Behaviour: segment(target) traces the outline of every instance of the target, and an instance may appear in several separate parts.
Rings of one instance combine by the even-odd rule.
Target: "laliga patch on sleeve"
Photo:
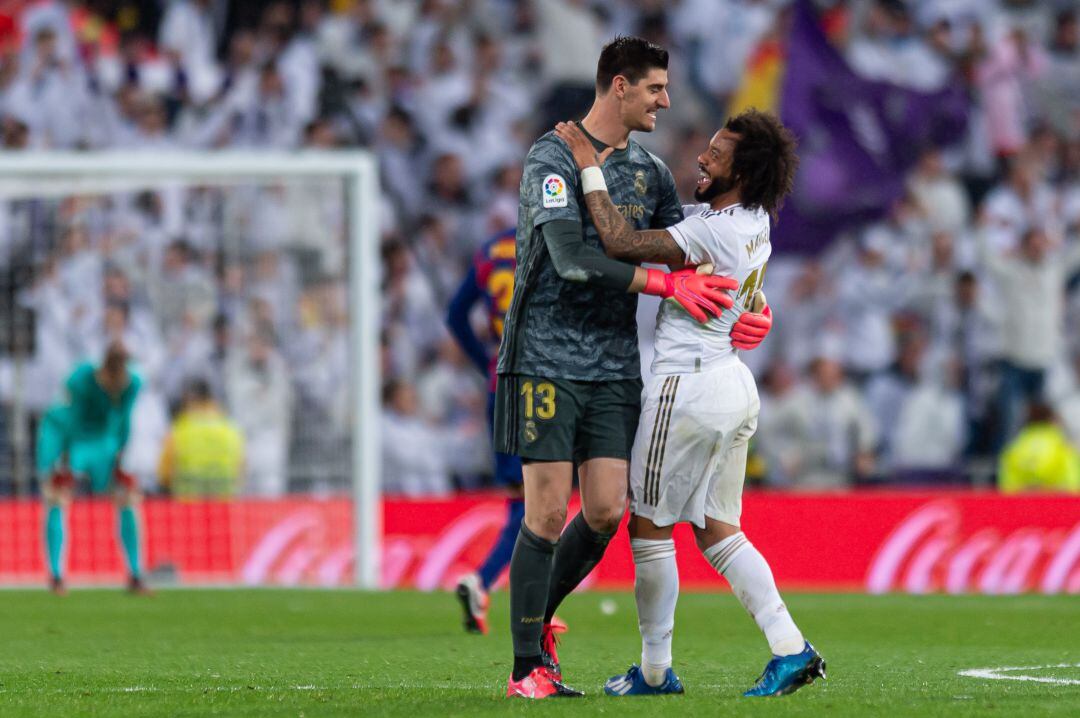
[[[568,193],[566,181],[559,174],[549,174],[544,179],[542,185],[543,208],[560,208],[568,206]]]

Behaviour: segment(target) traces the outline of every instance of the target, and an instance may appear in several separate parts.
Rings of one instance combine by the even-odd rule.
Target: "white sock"
[[[663,540],[631,539],[631,545],[635,567],[635,596],[639,620],[639,628],[642,638],[642,672],[647,683],[656,687],[663,683],[667,669],[671,666],[672,660],[671,650],[675,608],[678,596],[679,582],[673,539]]]
[[[763,557],[741,531],[704,550],[705,558],[730,584],[736,597],[753,618],[764,634],[774,655],[782,656],[802,652],[804,645],[804,638],[792,619],[778,592],[771,570]]]

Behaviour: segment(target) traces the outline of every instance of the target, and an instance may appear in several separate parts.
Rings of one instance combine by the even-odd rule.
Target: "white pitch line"
[[[20,689],[0,688],[0,694],[35,693],[69,694],[150,693],[187,693],[232,692],[318,691],[367,690],[420,689],[458,690],[463,691],[490,690],[492,686],[453,684],[393,683],[391,684],[359,684],[332,686],[304,685],[284,686],[249,685],[215,686],[120,686],[60,688],[52,689],[38,687]]]
[[[151,693],[184,692],[198,693],[211,692],[268,691],[310,691],[360,688],[361,686],[324,687],[312,685],[284,686],[207,686],[203,687],[191,686],[187,687],[179,686],[137,686],[74,687],[69,689],[61,688],[52,689],[44,688],[4,689],[0,687],[0,693],[52,693],[56,694],[79,693],[95,694],[100,693]]]
[[[1063,663],[1038,666],[1012,667],[996,667],[976,669],[959,670],[958,675],[969,677],[993,680],[1009,680],[1024,681],[1058,685],[1080,685],[1080,679],[1057,678],[1023,675],[1001,675],[1005,672],[1041,670],[1059,668],[1080,668],[1080,663]]]

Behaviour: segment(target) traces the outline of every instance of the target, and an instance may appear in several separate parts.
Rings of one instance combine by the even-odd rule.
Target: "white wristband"
[[[581,171],[582,189],[583,194],[586,194],[597,191],[607,191],[606,183],[600,166],[590,166],[585,168]]]

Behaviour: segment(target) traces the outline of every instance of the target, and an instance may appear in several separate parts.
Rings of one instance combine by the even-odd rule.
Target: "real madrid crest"
[[[639,196],[645,196],[647,193],[647,185],[644,170],[638,170],[635,172],[634,185],[635,190]]]
[[[538,438],[537,429],[535,422],[531,420],[525,422],[524,431],[524,437],[527,443],[532,443]]]

